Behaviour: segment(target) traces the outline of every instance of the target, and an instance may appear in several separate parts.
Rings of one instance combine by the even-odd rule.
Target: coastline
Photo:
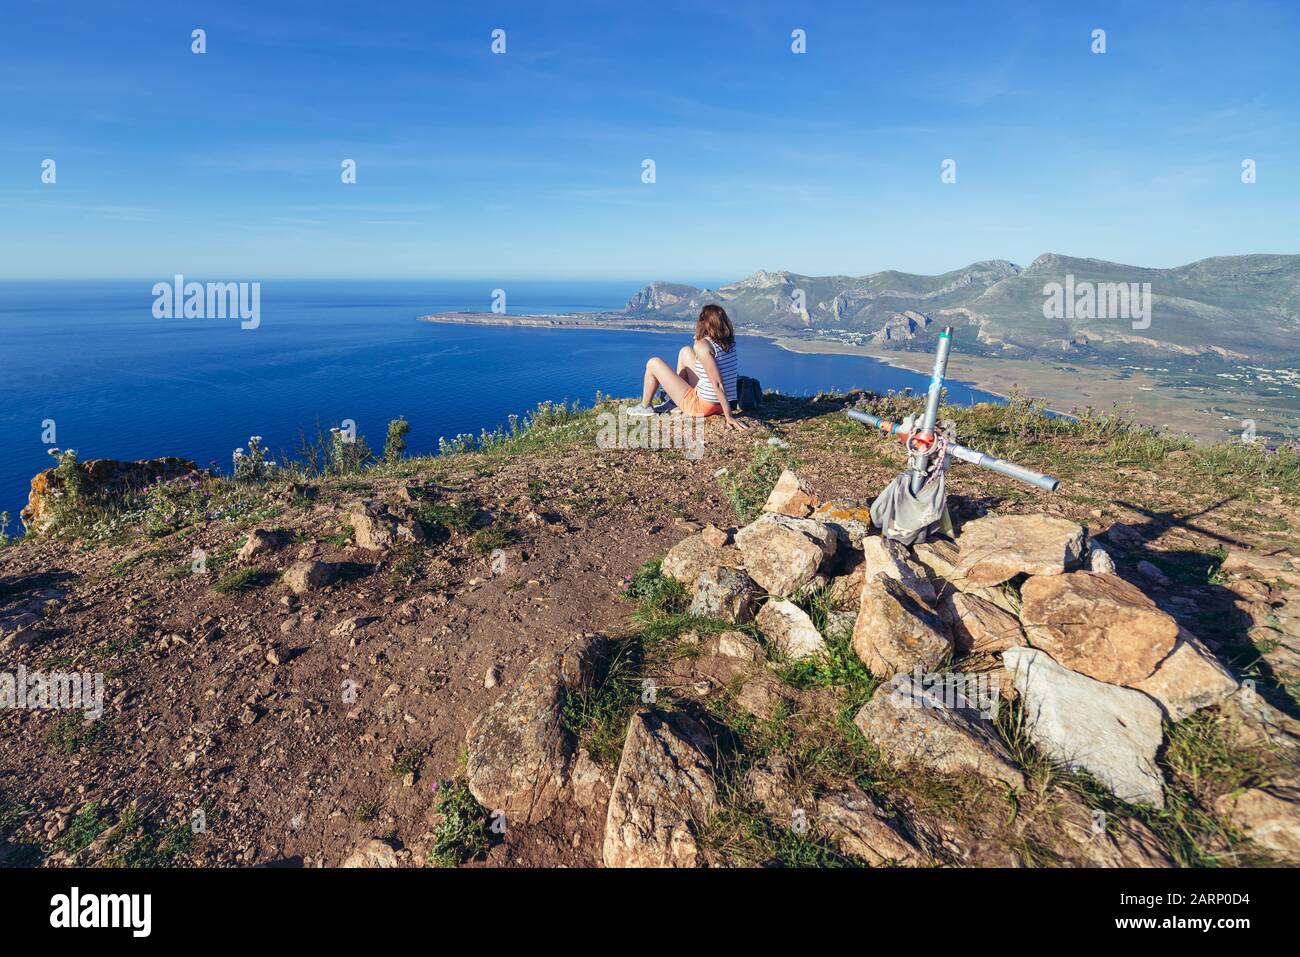
[[[1205,441],[1222,441],[1234,434],[1219,415],[1209,415],[1202,407],[1208,397],[1186,394],[1166,381],[1141,371],[1115,369],[1108,366],[1037,358],[1004,359],[956,354],[948,378],[1008,401],[1017,390],[1041,399],[1052,413],[1072,416],[1089,407],[1104,412],[1114,409],[1130,412],[1138,422]],[[577,313],[550,315],[506,315],[467,312],[421,315],[419,321],[439,323],[491,325],[547,329],[581,329],[679,334],[694,328],[690,321],[671,319],[626,318],[617,313]],[[929,353],[898,351],[821,339],[808,339],[737,325],[737,334],[767,338],[780,348],[793,353],[860,356],[899,369],[928,376],[933,360]],[[1238,402],[1242,417],[1250,414],[1244,402]],[[1219,399],[1219,412],[1228,404]]]

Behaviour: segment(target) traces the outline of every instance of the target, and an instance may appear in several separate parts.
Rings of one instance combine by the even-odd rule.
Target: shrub
[[[406,437],[410,429],[410,424],[402,417],[389,421],[384,450],[384,460],[391,465],[402,459],[406,449]]]

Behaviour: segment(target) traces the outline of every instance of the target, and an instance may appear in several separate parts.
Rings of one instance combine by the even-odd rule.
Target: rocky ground
[[[959,463],[948,474],[957,538],[906,549],[883,542],[862,508],[904,464],[901,449],[842,417],[850,397],[770,398],[740,433],[709,422],[702,459],[671,450],[601,448],[599,412],[547,414],[481,448],[322,475],[296,473],[241,482],[182,476],[120,502],[50,509],[58,524],[0,549],[0,671],[102,673],[106,708],[97,721],[59,710],[0,708],[0,862],[11,865],[379,866],[472,865],[1229,865],[1300,860],[1300,686],[1300,469],[1292,459],[1233,447],[1200,448],[1102,417],[1051,419],[1029,405],[946,410],[964,443],[1061,476],[1061,491],[1048,496]],[[879,415],[906,411],[892,398],[870,400]]]

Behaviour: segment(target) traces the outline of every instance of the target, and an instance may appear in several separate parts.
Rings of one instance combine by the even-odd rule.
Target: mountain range
[[[899,349],[929,349],[940,328],[952,324],[964,350],[1009,357],[1067,353],[1085,357],[1145,356],[1171,361],[1208,359],[1275,365],[1300,359],[1300,255],[1251,255],[1209,258],[1176,268],[1156,269],[1046,253],[1024,268],[1006,260],[987,260],[935,276],[888,271],[862,276],[806,276],[784,271],[761,271],[714,289],[654,281],[631,297],[619,316],[635,318],[692,319],[706,302],[722,303],[738,327],[778,335],[838,338]],[[1116,290],[1133,293],[1134,313],[1143,293],[1149,295],[1149,313],[1135,314],[1117,309]]]

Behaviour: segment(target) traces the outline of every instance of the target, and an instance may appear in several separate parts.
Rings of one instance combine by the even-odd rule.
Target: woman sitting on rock
[[[733,416],[731,406],[736,401],[738,364],[734,330],[724,308],[710,303],[701,310],[696,326],[693,345],[683,347],[678,354],[676,370],[660,357],[651,358],[646,365],[641,403],[628,409],[628,415],[652,415],[659,411],[668,411],[674,404],[683,414],[701,417],[723,414],[728,427],[744,430],[748,427]],[[661,387],[671,400],[658,410],[651,407],[655,393]]]

